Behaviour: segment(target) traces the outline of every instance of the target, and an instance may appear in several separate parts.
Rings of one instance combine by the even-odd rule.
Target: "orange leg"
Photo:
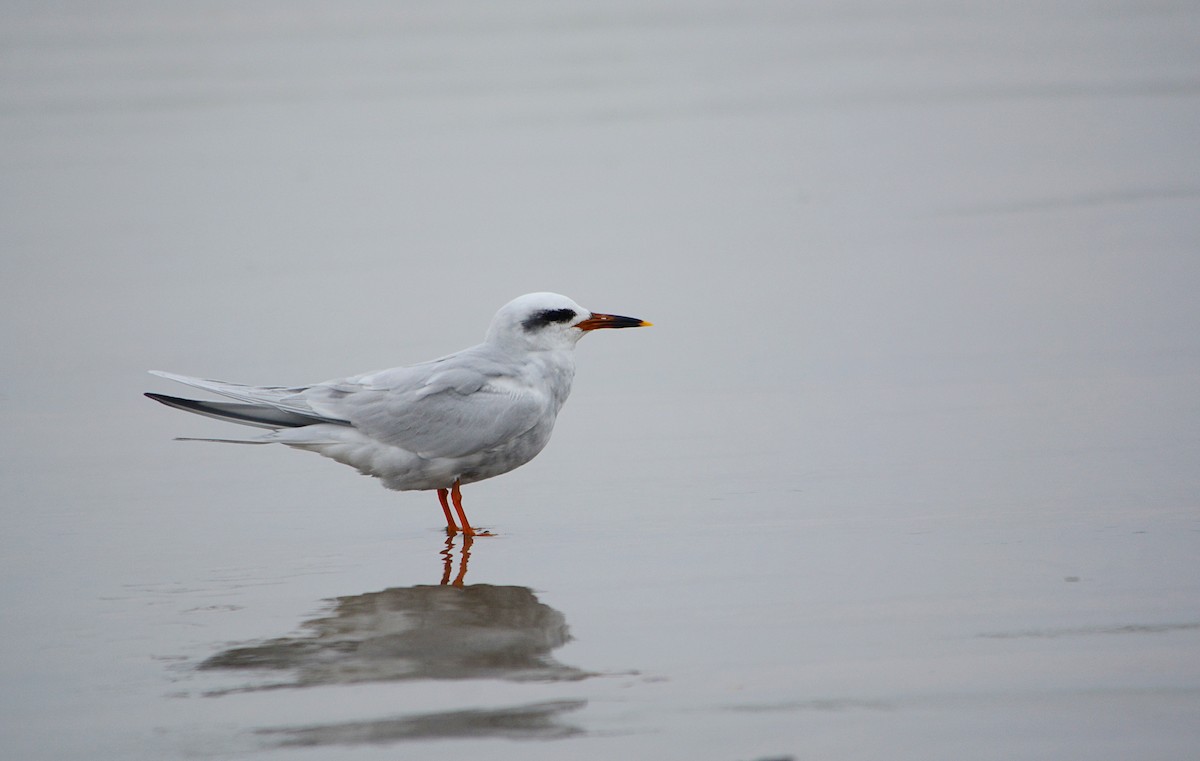
[[[461,523],[462,530],[465,536],[470,537],[476,535],[474,529],[470,526],[462,504],[462,498],[460,488],[460,482],[456,479],[453,484],[450,493],[453,504]]]
[[[442,488],[438,488],[437,493],[447,524],[447,533],[452,535],[458,532],[458,528],[453,519],[447,499],[449,490]],[[461,516],[461,507],[458,508]],[[457,481],[455,485],[457,489]],[[466,525],[464,519],[464,526]]]

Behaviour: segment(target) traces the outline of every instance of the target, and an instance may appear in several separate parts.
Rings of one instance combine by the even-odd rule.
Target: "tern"
[[[149,398],[178,409],[234,423],[270,429],[266,435],[245,439],[197,439],[209,441],[255,444],[276,443],[321,454],[381,480],[385,487],[395,490],[436,490],[450,534],[476,535],[462,506],[461,486],[506,473],[532,460],[548,443],[558,414],[570,391],[575,372],[574,347],[582,337],[592,330],[651,326],[645,320],[589,311],[563,295],[541,292],[518,297],[497,311],[482,343],[432,361],[347,377],[306,386],[249,386],[156,371],[152,374],[227,397],[234,402],[200,401],[147,392]],[[456,525],[446,497],[450,497],[461,526]]]

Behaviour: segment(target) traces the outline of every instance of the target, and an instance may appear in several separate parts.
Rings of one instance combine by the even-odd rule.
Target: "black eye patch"
[[[567,308],[560,309],[551,309],[543,310],[524,320],[522,324],[525,330],[531,332],[546,326],[552,323],[569,322],[577,316],[574,310]]]

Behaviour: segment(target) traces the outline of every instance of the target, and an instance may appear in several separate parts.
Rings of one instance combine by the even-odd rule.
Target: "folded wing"
[[[545,420],[552,401],[543,393],[511,376],[504,366],[485,357],[474,356],[468,361],[456,361],[452,358],[302,387],[257,387],[153,371],[156,375],[234,399],[239,403],[197,401],[149,393],[150,398],[179,409],[236,423],[274,429],[330,424],[352,427],[372,439],[428,458],[465,456],[503,445]],[[296,431],[286,438],[300,440]]]
[[[468,366],[435,363],[391,370],[330,384],[320,384],[304,392],[312,408],[325,415],[344,417],[357,429],[374,439],[426,457],[457,457],[480,452],[505,444],[543,421],[551,403],[545,393],[520,382],[498,366],[476,360]]]

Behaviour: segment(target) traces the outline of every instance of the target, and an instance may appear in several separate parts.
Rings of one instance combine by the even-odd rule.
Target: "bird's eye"
[[[551,309],[543,310],[526,319],[522,324],[525,329],[531,332],[548,325],[552,323],[562,323],[569,322],[574,319],[577,315],[574,310],[567,308],[560,309]]]

